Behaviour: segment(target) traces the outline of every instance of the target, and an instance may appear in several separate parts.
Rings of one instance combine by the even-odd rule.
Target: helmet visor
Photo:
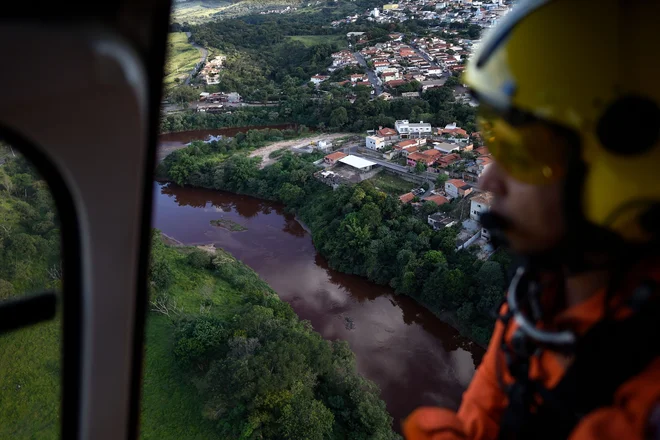
[[[485,105],[481,105],[477,119],[484,141],[496,162],[512,177],[520,181],[531,184],[540,185],[554,183],[565,176],[568,160],[568,141],[560,132],[551,125],[533,117],[523,117],[509,118]]]

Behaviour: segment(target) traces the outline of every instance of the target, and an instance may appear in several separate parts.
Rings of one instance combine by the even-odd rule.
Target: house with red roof
[[[415,195],[411,192],[410,192],[400,196],[399,199],[401,203],[406,204],[412,202],[415,197]]]
[[[334,164],[341,159],[347,157],[347,154],[338,151],[327,155],[324,158],[324,162],[330,164]]]
[[[432,195],[422,200],[425,201],[429,201],[434,203],[438,206],[442,205],[449,202],[449,200],[445,197],[441,195]]]

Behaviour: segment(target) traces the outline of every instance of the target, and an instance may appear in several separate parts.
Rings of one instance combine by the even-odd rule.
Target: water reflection
[[[213,243],[229,252],[250,266],[271,285],[281,298],[291,304],[301,319],[309,320],[315,329],[327,339],[346,339],[355,352],[359,371],[379,385],[390,412],[398,422],[417,406],[436,404],[455,408],[464,390],[484,352],[408,297],[395,295],[389,287],[376,285],[361,277],[343,274],[329,268],[326,260],[315,251],[310,236],[293,216],[284,213],[283,205],[223,192],[179,187],[174,185],[156,183],[155,225],[168,235],[185,243]],[[235,233],[211,226],[210,221],[219,217],[220,210],[222,217],[236,222],[248,228],[248,233]]]

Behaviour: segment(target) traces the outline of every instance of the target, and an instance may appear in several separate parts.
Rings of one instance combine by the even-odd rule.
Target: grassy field
[[[230,2],[220,1],[199,1],[175,2],[173,7],[171,21],[181,23],[187,22],[191,24],[197,24],[211,20],[214,14],[221,11],[231,4]]]
[[[201,416],[202,412],[202,406],[196,389],[180,375],[172,353],[173,338],[172,323],[164,316],[149,314],[146,332],[146,352],[145,369],[143,379],[143,389],[141,423],[141,439],[145,440],[176,439],[207,439],[215,437],[214,429],[211,422]]]
[[[409,192],[414,188],[418,186],[413,183],[404,180],[392,174],[384,172],[381,172],[370,180],[375,186],[378,189],[394,196],[398,196]]]
[[[202,402],[195,387],[176,364],[173,352],[174,323],[168,317],[151,312],[147,317],[145,366],[143,380],[143,389],[141,423],[141,440],[180,439],[208,439],[217,437],[217,432],[212,422],[202,416]],[[174,281],[167,291],[168,296],[174,300],[179,308],[181,315],[194,316],[200,314],[200,305],[212,303],[207,313],[228,319],[241,299],[241,294],[220,278],[212,275],[209,271],[195,268],[186,262],[186,257],[191,248],[177,248],[160,245],[153,250],[162,254],[171,262],[174,275]],[[252,271],[221,251],[217,251],[226,255],[228,265],[236,265],[236,270],[244,271],[256,279],[257,277]]]
[[[60,321],[57,319],[0,336],[0,411],[0,439],[58,439],[59,435],[60,333]]]
[[[165,86],[170,86],[174,84],[177,77],[183,82],[201,58],[201,52],[190,44],[186,35],[184,32],[177,32],[168,34],[168,55],[165,67],[164,78],[164,82]]]
[[[299,41],[307,47],[313,46],[326,43],[335,43],[342,47],[347,47],[347,41],[344,35],[303,35],[301,36],[288,36],[287,38],[294,41]]]

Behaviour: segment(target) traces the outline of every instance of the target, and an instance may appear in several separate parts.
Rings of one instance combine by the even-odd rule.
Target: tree
[[[423,162],[419,161],[415,164],[414,171],[416,174],[420,174],[426,171],[427,167],[426,166]]]
[[[440,172],[436,178],[436,184],[439,188],[440,187],[444,188],[444,185],[448,179],[448,175],[446,173],[442,172]]]
[[[281,426],[281,430],[284,438],[295,440],[299,439],[322,440],[332,437],[332,429],[334,421],[334,417],[331,411],[321,402],[315,399],[310,399],[294,398],[292,403],[287,405],[283,409],[282,416],[278,422]]]
[[[14,288],[12,284],[8,281],[1,279],[0,280],[0,301],[5,300],[13,296],[14,294]]]
[[[186,85],[182,85],[174,88],[170,91],[169,95],[169,99],[173,102],[182,106],[195,101],[199,99],[199,95],[196,89]]]
[[[188,255],[187,260],[190,265],[196,268],[201,269],[208,268],[211,263],[211,257],[209,253],[203,250],[199,249],[195,249]]]
[[[345,107],[340,107],[334,110],[331,112],[329,124],[332,127],[338,128],[344,125],[348,122],[348,115]]]
[[[291,184],[287,182],[283,184],[278,194],[279,198],[286,204],[290,206],[295,206],[303,195],[304,193],[303,189],[296,185]]]

